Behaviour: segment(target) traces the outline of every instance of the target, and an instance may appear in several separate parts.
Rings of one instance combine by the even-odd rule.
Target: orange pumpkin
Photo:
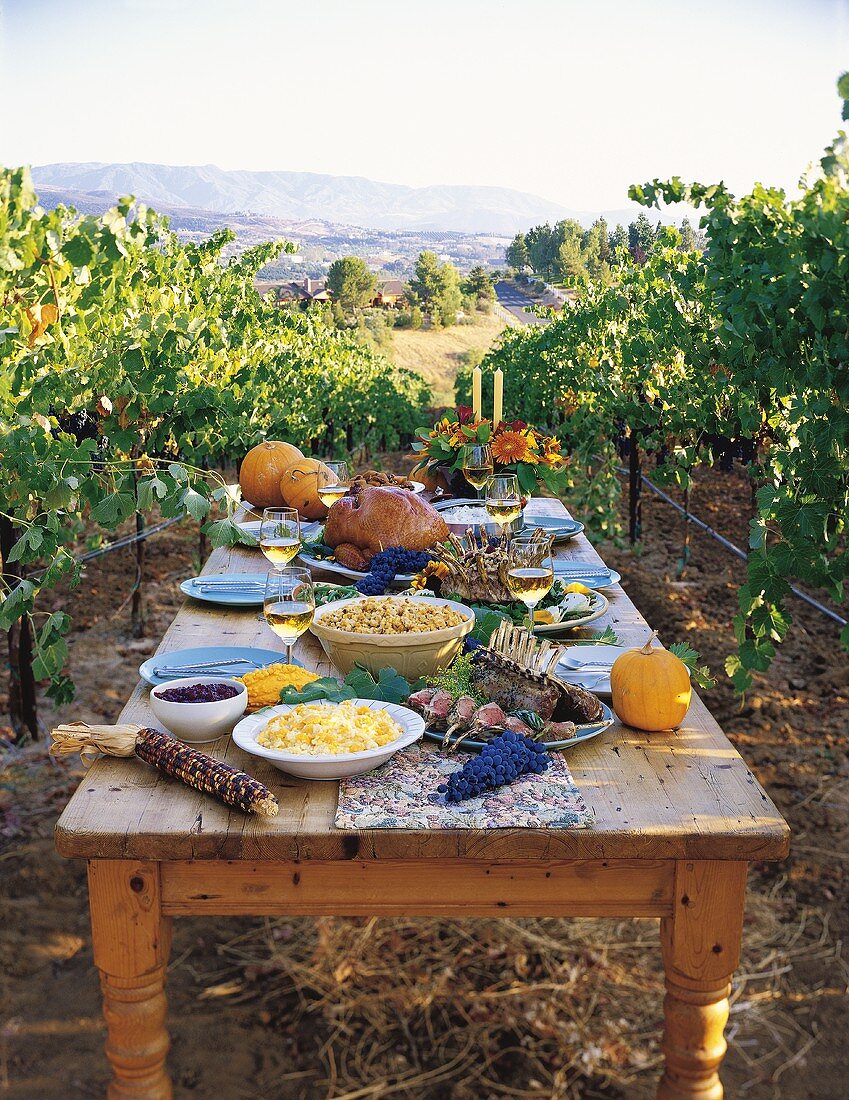
[[[613,710],[622,722],[637,729],[653,732],[676,728],[683,722],[689,708],[692,692],[688,668],[679,658],[665,649],[652,647],[653,633],[643,647],[629,650],[619,656],[613,664],[610,677]]]
[[[284,471],[280,481],[280,492],[286,505],[297,509],[302,517],[311,520],[323,519],[327,514],[328,510],[318,497],[318,490],[326,485],[335,484],[338,480],[335,474],[321,461],[309,458],[302,458],[291,463]]]
[[[426,492],[435,492],[439,484],[439,478],[438,474],[432,474],[425,466],[421,469],[412,471],[410,475],[411,480],[419,480],[425,487]]]
[[[243,498],[259,509],[270,507],[282,507],[285,503],[280,491],[280,481],[285,469],[295,461],[304,457],[302,452],[293,445],[282,441],[268,440],[249,450],[241,465],[239,475],[239,482]]]

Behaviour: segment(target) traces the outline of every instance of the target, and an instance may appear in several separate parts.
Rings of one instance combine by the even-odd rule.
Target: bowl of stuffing
[[[280,770],[300,778],[315,780],[336,780],[369,771],[385,763],[397,752],[421,738],[424,730],[424,719],[407,707],[378,700],[354,699],[337,703],[326,700],[273,707],[239,721],[233,732],[233,740],[244,751],[266,760]]]
[[[460,651],[465,636],[475,627],[475,615],[470,608],[458,602],[426,596],[387,596],[343,599],[317,609],[310,629],[336,668],[345,676],[356,665],[363,666],[376,677],[384,667],[391,666],[410,681],[432,674],[448,665]]]

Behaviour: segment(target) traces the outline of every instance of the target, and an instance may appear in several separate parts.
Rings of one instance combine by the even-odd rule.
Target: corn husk
[[[101,755],[124,757],[133,757],[138,734],[143,727],[133,724],[109,725],[91,725],[79,722],[59,726],[51,731],[52,743],[49,751],[51,756],[63,756],[78,753],[83,764],[88,767]]]

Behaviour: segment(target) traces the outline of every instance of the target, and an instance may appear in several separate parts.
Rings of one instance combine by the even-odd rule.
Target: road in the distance
[[[500,281],[495,284],[496,295],[499,304],[524,324],[533,325],[544,325],[548,323],[547,319],[539,317],[527,310],[528,304],[533,304],[533,300],[523,294],[513,285],[504,281]]]

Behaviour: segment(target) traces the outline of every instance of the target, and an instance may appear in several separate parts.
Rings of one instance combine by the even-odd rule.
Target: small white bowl
[[[210,742],[232,731],[235,724],[245,711],[248,699],[247,689],[244,684],[222,676],[197,676],[172,680],[152,688],[150,694],[150,704],[154,714],[161,723],[178,738],[188,743],[197,744]],[[227,683],[237,688],[238,692],[235,696],[222,700],[206,702],[176,702],[162,699],[158,693],[174,688],[216,683]]]
[[[257,737],[271,720],[292,710],[296,704],[273,706],[241,720],[233,731],[233,740],[237,746],[252,755],[263,758],[280,770],[299,778],[315,780],[336,780],[370,771],[384,764],[398,751],[422,738],[425,725],[423,718],[407,707],[377,700],[355,699],[353,703],[384,711],[403,729],[398,738],[384,746],[359,752],[322,755],[295,754],[262,746],[257,743]],[[339,705],[327,700],[320,700],[317,704],[330,707]]]

